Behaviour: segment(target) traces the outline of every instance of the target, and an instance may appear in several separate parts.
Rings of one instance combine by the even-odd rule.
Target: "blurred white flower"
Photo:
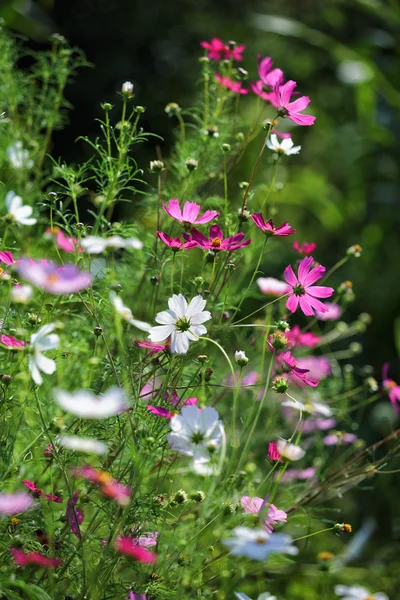
[[[188,305],[186,300],[182,294],[174,295],[168,301],[169,309],[158,313],[155,320],[161,326],[155,326],[151,328],[149,337],[152,342],[160,342],[165,340],[171,336],[171,344],[170,348],[172,353],[183,354],[187,353],[190,341],[197,341],[199,337],[207,332],[206,328],[202,323],[211,319],[211,315],[209,311],[204,311],[206,301],[199,295],[193,298]]]
[[[123,304],[122,299],[114,292],[110,292],[110,300],[114,307],[114,308],[119,315],[130,324],[143,331],[148,332],[152,329],[151,325],[145,322],[134,319],[131,311],[128,307]]]
[[[54,390],[54,396],[56,401],[65,411],[80,417],[90,419],[99,419],[114,416],[128,408],[128,403],[123,391],[119,388],[111,388],[105,392],[102,396],[98,397],[88,390],[79,390],[72,393],[62,390]]]
[[[8,214],[17,224],[24,225],[32,225],[36,224],[37,220],[36,218],[31,218],[33,210],[31,206],[25,205],[22,204],[22,198],[16,195],[14,191],[9,191],[5,198],[5,202]]]
[[[291,289],[286,282],[277,279],[272,277],[261,277],[256,280],[256,282],[262,294],[267,294],[272,295],[278,297],[282,295],[287,294]]]
[[[107,446],[102,442],[92,438],[81,438],[77,436],[60,435],[56,439],[57,444],[63,447],[74,451],[78,451],[86,453],[100,455],[104,455],[107,451]]]
[[[365,62],[361,61],[353,61],[349,60],[343,62],[338,65],[337,70],[337,76],[343,83],[351,85],[355,85],[369,81],[374,77],[373,71],[369,65]]]
[[[56,326],[55,322],[42,326],[30,339],[30,354],[28,358],[28,366],[32,379],[37,385],[41,385],[43,381],[40,371],[49,375],[53,374],[56,370],[56,365],[55,361],[44,356],[41,352],[57,349],[59,344],[59,336],[52,333]]]
[[[95,236],[88,236],[81,240],[81,247],[89,254],[99,254],[103,252],[108,248],[119,249],[124,248],[143,249],[143,243],[139,240],[135,238],[129,238],[125,239],[117,235],[115,235],[108,238],[103,238]]]
[[[307,402],[303,403],[297,400],[289,400],[282,402],[282,406],[289,407],[305,413],[322,415],[327,417],[332,416],[333,412],[327,404],[320,402],[312,397],[310,397]]]
[[[196,462],[209,462],[211,453],[221,446],[223,438],[223,425],[219,418],[218,412],[213,407],[208,407],[201,409],[194,405],[190,405],[182,408],[181,414],[174,415],[170,421],[171,432],[167,436],[171,449],[183,455],[192,456]]]
[[[11,300],[16,303],[24,304],[29,302],[32,297],[33,293],[33,288],[29,285],[20,285],[12,287],[11,292]]]
[[[288,155],[299,154],[300,150],[301,150],[301,146],[294,146],[293,142],[291,138],[285,138],[280,143],[276,134],[271,134],[270,138],[266,142],[267,147],[276,153],[281,154]]]
[[[29,157],[29,150],[23,149],[23,145],[21,141],[18,141],[11,145],[7,149],[7,153],[8,159],[13,168],[18,169],[24,168],[31,169],[35,163]]]
[[[264,592],[258,596],[257,600],[277,600],[276,596],[274,596],[267,592]],[[234,592],[236,597],[239,600],[251,600],[245,593],[239,592]]]
[[[272,553],[284,553],[294,555],[298,554],[298,549],[292,545],[292,537],[288,535],[277,533],[268,534],[264,529],[253,529],[246,527],[236,527],[232,532],[232,537],[223,539],[223,543],[230,549],[230,553],[235,556],[244,556],[256,560],[264,560]]]
[[[335,585],[335,591],[336,595],[341,596],[341,600],[389,600],[388,596],[381,592],[376,593],[372,594],[365,588],[361,586],[355,586]]]
[[[296,461],[301,459],[305,454],[305,450],[299,446],[292,444],[285,440],[277,440],[277,449],[280,455],[285,458],[292,461]]]

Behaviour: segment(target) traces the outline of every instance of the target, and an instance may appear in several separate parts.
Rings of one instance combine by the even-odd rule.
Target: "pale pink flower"
[[[16,492],[14,493],[4,493],[0,494],[0,514],[15,515],[26,511],[33,505],[34,501],[27,492]]]
[[[164,407],[158,406],[146,405],[147,410],[155,415],[163,418],[170,419],[172,418],[174,414]]]
[[[336,420],[332,418],[309,418],[303,423],[302,428],[303,433],[310,433],[318,430],[323,431],[328,429],[332,429],[336,424]]]
[[[69,253],[73,253],[76,251],[83,252],[83,248],[79,246],[79,240],[76,238],[69,237],[65,235],[63,231],[59,230],[56,235],[56,245],[61,249]]]
[[[331,374],[332,370],[329,360],[323,356],[311,356],[297,358],[297,367],[308,370],[308,374],[307,376],[314,380],[319,381]]]
[[[158,343],[154,343],[148,340],[139,340],[141,341],[137,341],[137,345],[142,348],[148,349],[150,355],[160,353],[160,352],[169,350],[170,346],[168,342],[163,343],[165,344]]]
[[[288,236],[295,233],[296,229],[292,229],[288,222],[283,223],[280,227],[276,227],[271,219],[266,222],[265,221],[262,213],[252,214],[251,217],[256,226],[264,232],[267,237],[274,236]]]
[[[90,273],[82,272],[74,265],[67,265],[59,267],[58,265],[50,261],[42,261],[36,262],[30,259],[26,259],[18,261],[17,270],[22,278],[30,282],[35,286],[48,292],[57,295],[73,293],[84,289],[90,286],[92,282],[92,277]]]
[[[291,103],[291,97],[297,84],[292,79],[282,86],[281,86],[279,81],[275,86],[274,92],[275,94],[274,102],[272,102],[278,109],[280,116],[287,117],[297,124],[304,126],[309,126],[314,124],[316,118],[315,116],[300,114],[308,105],[310,101],[309,97],[305,96],[301,96]]]
[[[338,304],[334,303],[329,303],[327,302],[323,304],[325,311],[315,310],[315,316],[317,319],[322,321],[335,320],[339,319],[342,313],[342,309]]]
[[[156,555],[145,548],[142,547],[137,544],[134,537],[123,536],[116,539],[115,543],[115,547],[118,552],[135,560],[144,564],[154,564],[157,559]]]
[[[297,310],[299,303],[301,309],[306,316],[313,316],[317,310],[323,312],[327,312],[325,305],[316,298],[329,298],[334,292],[334,288],[312,285],[322,277],[326,269],[322,265],[318,265],[312,269],[311,268],[314,261],[313,257],[305,257],[300,263],[298,269],[298,275],[297,278],[291,266],[286,267],[284,274],[285,279],[292,289],[285,306],[293,313]]]
[[[146,600],[146,596],[145,594],[137,593],[132,592],[134,591],[129,591],[128,594],[128,596],[126,600]]]
[[[182,223],[186,226],[191,225],[199,225],[204,224],[214,219],[219,216],[219,212],[208,210],[200,217],[198,217],[201,206],[194,202],[185,202],[182,212],[181,210],[179,200],[175,199],[170,199],[167,207],[164,203],[162,203],[164,211],[172,218]]]
[[[287,522],[287,514],[285,511],[278,509],[275,505],[267,503],[266,500],[258,497],[253,497],[243,496],[241,499],[241,504],[246,513],[251,514],[259,514],[260,512],[264,515],[265,513],[265,519],[263,525],[265,530],[272,534],[273,528],[279,522]]]
[[[276,477],[280,477],[280,482],[296,480],[301,480],[308,481],[306,480],[316,481],[316,467],[309,467],[303,470],[295,469],[287,469],[281,477],[279,473],[276,474]]]
[[[62,561],[56,558],[50,558],[38,552],[25,552],[20,549],[15,547],[11,547],[10,551],[14,560],[18,566],[34,565],[46,568],[55,568],[62,564]]]
[[[326,446],[338,445],[345,444],[351,444],[355,442],[358,438],[355,434],[348,433],[344,433],[337,431],[332,431],[328,436],[324,437],[323,441]]]
[[[261,277],[256,280],[257,285],[259,286],[260,290],[263,294],[270,295],[277,297],[285,295],[289,293],[292,288],[287,283],[272,277]]]

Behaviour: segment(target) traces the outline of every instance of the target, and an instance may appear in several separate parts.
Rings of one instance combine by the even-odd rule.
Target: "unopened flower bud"
[[[96,337],[98,337],[102,335],[103,331],[104,330],[100,327],[98,326],[94,328],[93,332]]]
[[[287,337],[280,331],[277,331],[271,335],[268,339],[270,346],[276,350],[281,350],[285,348],[289,343],[289,341]]]
[[[249,182],[245,181],[243,181],[238,184],[240,189],[245,190],[248,188],[249,184]]]
[[[121,90],[123,95],[128,98],[131,98],[133,94],[133,91],[134,87],[132,82],[128,81],[127,81],[123,83],[122,88]]]
[[[378,382],[372,377],[368,377],[365,381],[365,383],[367,387],[371,393],[376,392],[378,391],[379,387]]]
[[[224,153],[229,153],[231,151],[231,147],[230,144],[226,143],[223,143],[221,147]]]
[[[236,351],[235,354],[235,360],[237,364],[241,367],[243,367],[247,365],[249,361],[244,351]]]
[[[251,215],[250,211],[245,207],[243,208],[239,208],[238,211],[238,217],[241,222],[243,222],[248,221]]]
[[[248,71],[247,71],[243,68],[242,67],[238,67],[237,70],[238,75],[241,80],[243,81],[247,80],[248,76]]]
[[[217,443],[215,440],[211,440],[207,445],[207,449],[210,454],[212,454],[216,451],[218,446],[217,447]]]
[[[5,385],[7,386],[11,383],[12,377],[8,374],[1,374],[0,377],[1,382]]]
[[[356,244],[347,249],[347,254],[348,256],[352,256],[357,257],[357,258],[361,256],[362,250],[361,246],[360,246]]]
[[[177,504],[182,504],[188,500],[188,496],[186,492],[184,490],[180,489],[174,494],[173,499]]]
[[[273,384],[272,387],[275,392],[283,394],[287,392],[289,385],[288,380],[282,377],[277,377],[273,380]]]
[[[28,316],[28,322],[35,325],[41,323],[41,319],[39,315],[39,313],[29,313]]]
[[[208,263],[212,263],[214,262],[216,257],[216,252],[209,250],[206,256],[206,262]]]
[[[214,372],[215,371],[211,368],[207,368],[204,373],[204,378],[205,382],[209,382],[211,379]]]
[[[229,311],[224,311],[222,314],[222,321],[228,321],[230,319],[230,315]]]
[[[60,431],[64,429],[65,429],[65,425],[64,420],[62,417],[53,417],[50,423],[50,429],[52,429],[54,431]]]
[[[156,276],[152,276],[150,279],[150,283],[155,286],[156,285],[159,283],[159,278]]]
[[[165,108],[165,111],[167,115],[171,117],[172,116],[179,114],[181,111],[181,110],[180,106],[176,103],[172,102],[173,103],[168,103]]]
[[[351,533],[352,531],[352,527],[350,524],[344,523],[336,523],[334,527],[334,531],[337,533]]]
[[[196,170],[198,167],[198,160],[194,159],[195,158],[188,157],[185,162],[185,164],[187,168],[190,172]]]
[[[142,114],[144,113],[146,109],[142,106],[138,105],[137,107],[136,105],[136,110],[137,114]]]
[[[228,46],[230,50],[231,50],[235,49],[237,45],[236,41],[231,40],[229,41],[228,42]]]
[[[359,354],[362,352],[363,348],[361,344],[357,342],[352,342],[349,346],[349,350],[354,354]]]
[[[227,263],[226,268],[227,269],[232,270],[232,271],[236,269],[236,265],[234,263],[231,262]]]
[[[162,171],[164,169],[164,165],[163,161],[159,160],[153,160],[155,161],[150,161],[150,172],[154,173],[158,173]]]
[[[199,355],[197,358],[198,361],[202,363],[204,363],[208,361],[208,356],[206,355]]]
[[[102,102],[101,107],[102,109],[107,112],[111,111],[113,107],[113,105],[107,102],[103,103]]]
[[[372,322],[372,318],[370,314],[366,313],[361,313],[358,318],[359,320],[367,325],[368,325]]]
[[[235,140],[240,143],[244,141],[245,140],[245,136],[243,132],[236,133]]]
[[[204,501],[206,497],[206,494],[202,491],[198,490],[190,493],[190,499],[198,503],[200,503]]]
[[[199,62],[204,64],[208,64],[210,61],[210,59],[208,57],[204,56],[200,57],[199,58]]]
[[[215,138],[219,137],[218,127],[213,125],[211,125],[207,128],[206,132],[209,137],[215,137]]]
[[[232,504],[228,504],[223,507],[223,514],[224,516],[228,516],[234,514],[235,512],[235,506]]]
[[[286,332],[290,330],[290,327],[288,322],[283,320],[278,320],[280,321],[276,321],[274,324],[279,331]]]

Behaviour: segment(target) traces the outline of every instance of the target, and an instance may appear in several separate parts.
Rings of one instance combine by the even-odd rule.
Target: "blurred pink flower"
[[[81,477],[98,486],[103,495],[116,501],[121,506],[127,506],[130,502],[130,497],[131,489],[117,481],[108,473],[94,468],[86,464],[85,466],[73,468],[71,473],[76,477]]]
[[[164,344],[158,343],[154,343],[148,340],[142,340],[137,342],[138,346],[150,350],[149,354],[151,355],[156,354],[163,351],[169,350],[169,344],[165,341]]]
[[[311,268],[314,261],[313,257],[305,257],[300,263],[298,269],[298,274],[297,278],[291,266],[286,267],[284,274],[285,279],[292,288],[292,291],[287,300],[286,305],[287,309],[293,313],[297,310],[299,303],[301,309],[306,316],[313,316],[317,310],[323,312],[327,311],[324,304],[317,299],[330,297],[333,293],[335,289],[324,286],[314,286],[313,284],[321,278],[325,272],[326,268],[321,265]]]
[[[250,239],[243,241],[246,233],[238,233],[230,237],[224,239],[222,230],[217,224],[210,227],[210,238],[208,238],[199,231],[195,229],[191,230],[192,239],[196,242],[198,246],[205,250],[220,251],[232,251],[249,245],[252,240]],[[188,234],[184,234],[185,239]]]
[[[157,235],[162,242],[168,246],[175,252],[184,249],[189,249],[197,246],[197,244],[190,240],[183,243],[180,237],[171,237],[167,234],[162,232],[157,232]]]
[[[62,564],[61,560],[54,558],[50,558],[38,552],[25,552],[20,549],[15,547],[11,547],[10,550],[13,558],[18,566],[34,565],[46,568],[55,568]]]
[[[69,253],[73,253],[76,251],[83,252],[83,248],[79,246],[79,240],[76,238],[72,238],[65,235],[63,231],[59,230],[56,235],[56,245],[61,249]]]
[[[134,540],[136,544],[142,547],[146,548],[151,547],[157,545],[158,533],[157,531],[153,532],[144,532],[139,535],[136,535],[137,531],[137,527],[133,527],[131,531],[135,535]]]
[[[353,443],[359,438],[354,434],[348,433],[344,433],[337,431],[332,431],[328,436],[324,437],[323,441],[326,446],[338,445],[345,444],[349,444]]]
[[[0,338],[0,343],[8,347],[15,348],[22,348],[25,346],[25,342],[21,340],[17,340],[15,337],[2,334]]]
[[[309,386],[314,387],[318,386],[318,381],[313,380],[306,378],[306,373],[310,373],[310,369],[299,367],[299,360],[296,360],[292,355],[290,351],[287,351],[276,357],[279,365],[283,367],[284,373],[288,369],[291,375],[294,375],[304,383]]]
[[[388,378],[389,368],[389,363],[385,363],[382,370],[383,380],[382,385],[384,390],[388,395],[394,409],[396,413],[400,413],[400,386],[392,379]]]
[[[163,407],[159,406],[146,405],[147,410],[155,415],[163,418],[170,419],[173,417],[174,413],[171,412],[167,409]]]
[[[243,59],[242,53],[243,53],[245,49],[245,45],[236,45],[232,48],[221,40],[217,38],[212,38],[210,42],[204,41],[200,43],[201,47],[206,49],[208,58],[215,61],[228,60],[232,59],[238,61],[242,61]]]
[[[311,332],[302,333],[300,328],[297,324],[288,331],[284,333],[285,337],[293,344],[297,346],[310,347],[314,347],[321,341],[321,337],[318,336]]]
[[[283,223],[280,227],[276,227],[271,219],[266,222],[265,221],[262,213],[252,214],[251,217],[256,226],[260,229],[265,233],[267,237],[274,236],[288,236],[295,233],[296,229],[292,229],[288,222]]]
[[[181,210],[179,200],[175,199],[170,199],[167,207],[164,202],[162,204],[164,211],[172,218],[186,225],[197,225],[204,224],[214,219],[219,216],[219,212],[208,210],[200,217],[198,217],[201,206],[194,202],[185,202],[182,211]]]
[[[0,262],[4,262],[8,267],[16,262],[11,252],[7,251],[4,251],[0,252]]]
[[[146,596],[145,594],[137,593],[132,592],[134,591],[129,591],[128,594],[128,596],[126,600],[146,600]]]
[[[126,536],[123,536],[116,539],[115,543],[115,547],[117,551],[124,555],[128,556],[133,559],[144,564],[154,564],[157,559],[156,555],[145,548],[141,547],[135,542],[135,538],[130,537]]]
[[[42,489],[38,488],[34,482],[29,480],[23,480],[23,485],[29,489],[34,495],[39,496],[45,497],[47,499],[56,503],[61,503],[62,499],[58,496],[53,494],[49,494],[45,493]]]
[[[59,267],[57,264],[49,261],[41,261],[37,262],[30,259],[25,259],[17,262],[17,270],[22,278],[28,281],[39,288],[56,295],[67,294],[73,293],[84,289],[90,286],[92,282],[92,277],[90,273],[82,272],[74,265],[67,265]]]
[[[234,82],[230,77],[222,76],[216,72],[215,77],[221,86],[233,92],[233,93],[237,93],[241,95],[245,95],[249,93],[249,91],[247,88],[243,88],[240,81]]]
[[[281,477],[279,473],[276,474],[274,478],[279,477],[281,482],[295,480],[295,479],[302,480],[309,480],[316,481],[316,467],[310,467],[302,470],[296,469],[287,469]]]
[[[300,114],[308,105],[310,101],[309,97],[305,96],[301,96],[291,103],[291,97],[297,84],[292,80],[290,80],[282,86],[280,81],[276,83],[274,90],[275,97],[272,103],[278,108],[280,116],[287,117],[298,125],[305,126],[309,126],[314,124],[316,118],[315,116]]]
[[[80,530],[79,525],[84,521],[84,515],[83,511],[77,508],[76,505],[78,501],[79,493],[79,489],[73,493],[73,497],[68,499],[66,509],[66,518],[72,532],[76,537],[80,538]]]
[[[268,496],[265,500],[258,497],[253,497],[243,496],[241,499],[241,504],[246,513],[251,514],[258,514],[261,512],[266,515],[263,525],[264,529],[270,533],[273,533],[273,527],[277,525],[278,522],[287,522],[287,514],[285,511],[278,509],[275,505],[267,503]]]
[[[320,356],[314,356],[310,356],[297,358],[297,366],[302,369],[306,369],[309,371],[308,376],[313,379],[319,381],[330,375],[332,371],[331,366],[329,361],[326,357]]]
[[[293,247],[299,254],[303,255],[307,255],[312,254],[312,252],[316,249],[317,245],[317,244],[313,242],[309,243],[308,242],[304,242],[300,245],[298,241],[293,242]]]
[[[256,280],[257,285],[259,286],[260,290],[263,294],[271,295],[277,297],[284,295],[290,292],[292,288],[287,283],[277,279],[270,277],[261,277]]]
[[[12,515],[24,512],[32,506],[34,502],[27,492],[17,492],[13,493],[0,493],[0,514]]]
[[[318,320],[325,321],[332,320],[336,320],[341,317],[342,312],[342,308],[337,304],[333,303],[322,303],[325,308],[325,311],[315,310],[315,316]]]
[[[324,431],[322,430],[332,429],[336,424],[336,420],[332,418],[308,418],[303,422],[302,427],[302,431],[305,433],[310,433],[319,430]]]

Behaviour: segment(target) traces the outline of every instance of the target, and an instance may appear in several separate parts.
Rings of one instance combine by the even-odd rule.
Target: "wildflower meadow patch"
[[[103,99],[97,138],[79,138],[89,157],[83,164],[66,164],[62,157],[52,156],[52,133],[65,125],[69,107],[64,90],[78,70],[87,66],[85,57],[59,34],[53,36],[50,49],[33,55],[30,68],[19,69],[21,47],[6,30],[0,29],[0,361],[0,599],[151,600],[203,598],[257,600],[386,600],[394,597],[391,577],[376,577],[377,569],[351,568],[352,555],[361,552],[372,532],[368,523],[356,527],[348,521],[358,490],[394,466],[399,450],[398,430],[370,445],[359,430],[366,409],[380,397],[396,413],[400,411],[400,387],[389,376],[390,365],[384,365],[382,380],[347,372],[342,363],[358,353],[343,350],[343,341],[357,334],[367,335],[368,315],[346,324],[346,309],[355,294],[351,283],[342,279],[340,268],[348,261],[363,261],[361,247],[343,248],[341,261],[321,266],[316,242],[304,239],[286,207],[276,203],[276,176],[283,161],[288,171],[302,149],[296,142],[298,127],[318,127],[318,101],[311,99],[268,57],[247,56],[245,46],[216,39],[199,44],[197,104],[187,109],[172,101],[164,110],[177,134],[171,154],[163,156],[161,140],[142,129],[144,108],[128,80],[114,98]],[[235,169],[251,143],[259,144],[259,155],[246,181],[236,182]],[[141,148],[155,139],[157,152],[149,165],[141,163]],[[257,67],[258,79],[251,82],[242,64]],[[268,164],[269,179],[259,192],[260,172]],[[256,95],[257,113],[247,112],[246,101]]]

